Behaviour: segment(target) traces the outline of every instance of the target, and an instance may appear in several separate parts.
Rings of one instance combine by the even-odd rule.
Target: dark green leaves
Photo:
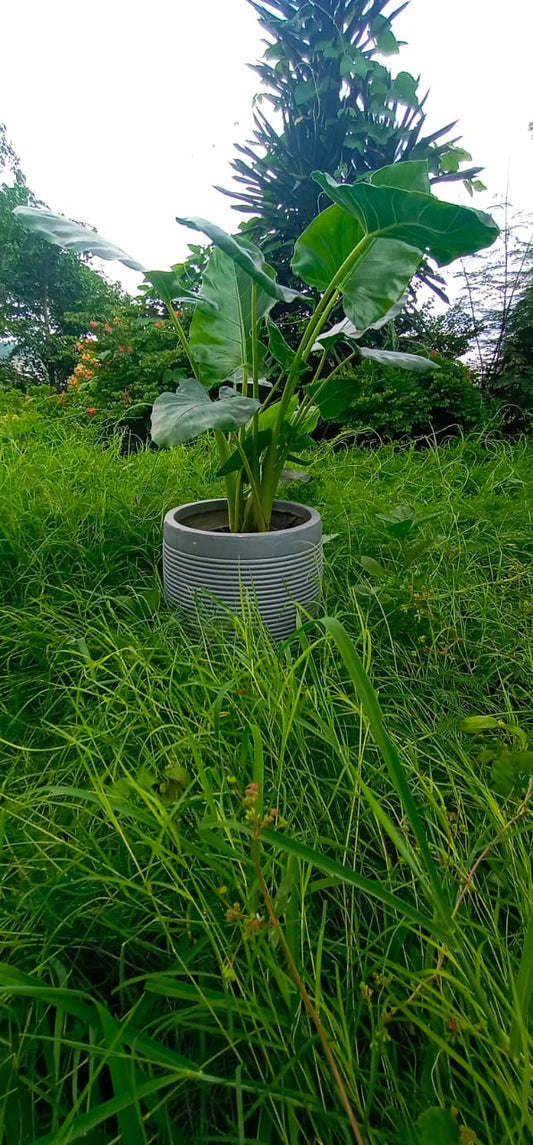
[[[56,215],[46,209],[18,206],[13,212],[24,226],[50,243],[77,253],[87,252],[106,260],[119,261],[131,269],[144,273],[144,267],[120,248],[109,242],[96,232],[63,216]]]
[[[392,81],[391,90],[391,95],[395,100],[412,108],[417,108],[419,104],[418,93],[418,81],[409,73],[405,71],[400,71]]]
[[[151,435],[154,442],[159,446],[170,447],[189,441],[209,429],[216,429],[227,432],[237,429],[248,422],[260,405],[259,401],[235,394],[226,388],[218,400],[212,402],[204,387],[194,379],[187,379],[179,384],[176,393],[165,392],[156,399],[152,410]]]
[[[306,390],[313,399],[320,412],[320,416],[325,420],[335,420],[341,417],[350,407],[357,396],[359,388],[354,377],[350,378],[336,376],[324,384],[318,381],[307,386]]]
[[[266,263],[259,249],[243,240],[238,241],[217,226],[202,218],[188,217],[177,217],[176,221],[180,224],[205,234],[213,244],[231,258],[233,262],[245,272],[268,295],[274,300],[289,303],[301,296],[295,291],[287,288],[276,282],[275,273]]]
[[[381,55],[390,55],[398,53],[400,45],[392,31],[390,20],[382,15],[377,15],[371,25],[371,32],[375,41],[377,49]]]
[[[268,343],[268,349],[270,354],[283,370],[288,371],[292,365],[295,357],[295,351],[290,347],[281,331],[275,323],[268,319],[267,321]]]
[[[471,254],[492,244],[499,234],[499,228],[490,216],[481,211],[444,202],[429,194],[360,182],[351,186],[338,184],[330,175],[314,172],[313,178],[331,199],[355,218],[361,226],[365,234],[395,239],[428,253],[440,265],[446,265],[456,258]]]
[[[270,442],[272,437],[272,428],[267,428],[247,437],[240,449],[235,450],[226,461],[219,469],[217,474],[220,478],[243,469],[243,454],[250,463],[254,455],[259,456],[266,449]]]
[[[459,1145],[460,1139],[460,1131],[458,1123],[449,1110],[437,1107],[432,1107],[424,1112],[415,1124],[416,1140],[416,1145]]]

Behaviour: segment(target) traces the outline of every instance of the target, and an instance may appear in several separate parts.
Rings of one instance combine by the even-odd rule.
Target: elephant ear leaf
[[[430,370],[437,370],[441,368],[437,363],[425,357],[398,351],[389,351],[359,347],[359,352],[361,357],[373,360],[383,365],[409,370],[416,372],[426,372]]]
[[[145,268],[119,247],[105,239],[95,231],[64,216],[56,215],[45,209],[20,206],[14,209],[13,213],[26,228],[52,244],[76,253],[90,253],[105,260],[118,261],[133,270],[144,273]]]
[[[290,303],[302,296],[296,291],[279,284],[276,280],[274,271],[266,263],[260,249],[243,239],[237,240],[216,225],[202,218],[192,217],[177,217],[176,221],[180,224],[205,234],[210,239],[212,243],[232,259],[235,264],[242,270],[268,295],[275,300],[286,303]]]
[[[345,315],[360,334],[386,317],[404,295],[422,260],[421,250],[397,239],[367,236],[361,223],[340,205],[335,204],[318,215],[305,230],[295,244],[292,268],[306,283],[324,291],[346,266],[346,276],[337,282],[342,292]]]
[[[151,437],[158,446],[171,447],[191,440],[210,429],[216,429],[226,433],[237,429],[246,424],[260,407],[258,400],[238,395],[226,387],[218,400],[212,401],[204,387],[194,379],[186,379],[181,381],[175,393],[165,392],[158,396],[153,405],[151,423]]]
[[[442,267],[457,258],[471,254],[491,245],[498,238],[499,228],[490,215],[476,209],[449,203],[429,194],[388,185],[377,185],[362,181],[351,185],[338,183],[328,174],[313,172],[313,178],[334,203],[356,219],[365,235],[391,241],[395,240],[418,249],[422,253],[427,253]]]
[[[361,181],[369,182],[375,186],[385,186],[399,188],[409,191],[417,191],[422,193],[431,194],[428,160],[410,160],[389,165],[379,169],[369,175],[365,175]]]

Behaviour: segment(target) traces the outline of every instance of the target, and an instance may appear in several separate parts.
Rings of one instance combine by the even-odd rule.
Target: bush
[[[522,431],[531,432],[533,428],[533,286],[529,284],[511,313],[507,331],[495,370],[487,377],[486,388],[500,404],[507,428],[511,431]]]
[[[476,385],[474,375],[468,367],[440,356],[434,356],[440,368],[433,373],[422,374],[383,366],[371,361],[364,361],[352,381],[358,393],[343,420],[344,427],[361,432],[370,431],[385,440],[395,440],[423,436],[434,432],[438,437],[481,429],[495,413],[495,408]]]
[[[185,359],[177,341],[171,321],[162,315],[156,304],[143,298],[133,302],[109,323],[90,322],[91,334],[78,343],[80,359],[67,383],[68,404],[82,406],[92,411],[92,416],[100,418],[112,418],[145,435],[148,430],[150,411],[155,398],[165,389],[165,374],[167,370],[185,366]]]

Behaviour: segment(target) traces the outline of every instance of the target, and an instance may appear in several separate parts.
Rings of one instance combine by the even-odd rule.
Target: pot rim
[[[196,528],[185,523],[188,516],[212,512],[226,508],[228,503],[226,498],[216,498],[205,500],[188,502],[171,509],[165,514],[164,521],[165,526],[184,530],[188,535],[202,537],[210,536],[223,538],[227,542],[229,538],[252,538],[256,541],[265,543],[269,538],[282,536],[286,534],[293,536],[303,530],[307,531],[309,527],[321,523],[321,516],[318,510],[302,503],[283,500],[274,500],[273,509],[286,513],[292,513],[296,516],[303,518],[300,523],[286,528],[271,530],[264,533],[251,531],[235,533],[229,532],[221,534],[214,530]],[[175,518],[178,513],[184,515],[184,519]]]

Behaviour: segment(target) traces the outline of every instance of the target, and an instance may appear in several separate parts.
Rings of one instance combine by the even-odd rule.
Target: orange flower
[[[163,328],[165,324],[163,320],[160,320],[155,323],[155,328],[158,329]]]
[[[91,320],[89,324],[92,329],[94,329],[98,328],[98,322],[94,320]]]
[[[132,345],[128,345],[127,347],[126,345],[126,352],[130,353],[133,352],[134,348]]]
[[[112,332],[112,326],[108,323],[106,323],[104,327],[105,331],[110,332]]]
[[[97,413],[97,408],[93,406],[90,406],[86,408],[86,414],[88,417],[92,417],[96,415]]]

